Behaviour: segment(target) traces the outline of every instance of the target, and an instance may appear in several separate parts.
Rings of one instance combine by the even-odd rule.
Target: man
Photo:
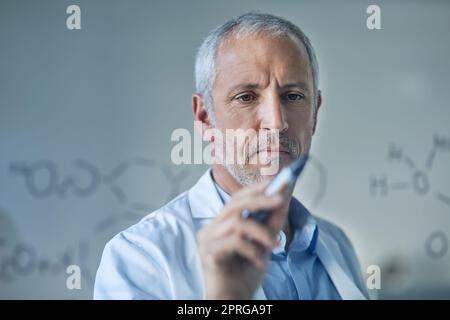
[[[363,299],[367,296],[356,256],[349,240],[339,228],[321,219],[314,217],[290,193],[286,199],[281,196],[266,197],[263,192],[274,175],[263,175],[261,169],[268,164],[255,159],[264,152],[270,163],[276,160],[280,170],[301,155],[308,155],[322,98],[318,86],[318,68],[314,51],[308,39],[298,27],[283,19],[267,14],[248,13],[227,22],[213,30],[203,42],[198,52],[195,66],[196,90],[192,100],[194,118],[200,124],[201,135],[212,128],[224,133],[228,130],[252,129],[258,132],[277,132],[276,137],[267,139],[253,148],[247,139],[233,147],[245,154],[244,164],[222,161],[216,155],[215,162],[193,187],[135,225],[117,235],[106,245],[97,274],[94,293],[94,299]],[[262,223],[241,217],[245,210],[252,211],[270,210],[268,222]],[[235,149],[225,141],[226,154]],[[209,136],[210,142],[219,139],[214,134]]]

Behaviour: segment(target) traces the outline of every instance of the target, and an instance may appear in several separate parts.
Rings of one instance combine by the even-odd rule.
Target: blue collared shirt
[[[317,224],[313,216],[309,212],[292,206],[292,201],[289,210],[289,222],[293,231],[293,238],[286,252],[285,248],[286,242],[286,236],[282,230],[279,234],[280,246],[274,249],[272,252],[263,286],[264,293],[268,299],[279,300],[279,299],[288,300],[334,299],[341,299],[341,298],[316,253],[315,249],[319,231]],[[216,183],[214,184],[223,203],[227,203],[231,197]]]

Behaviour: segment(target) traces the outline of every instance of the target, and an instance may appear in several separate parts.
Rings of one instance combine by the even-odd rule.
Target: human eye
[[[235,99],[243,103],[249,103],[255,100],[257,98],[253,95],[248,93],[245,93],[237,95]]]
[[[305,99],[305,95],[301,93],[297,92],[289,92],[285,94],[284,95],[284,99],[285,99],[290,102],[297,102]]]

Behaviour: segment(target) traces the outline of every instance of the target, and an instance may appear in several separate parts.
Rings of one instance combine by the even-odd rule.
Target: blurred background
[[[426,298],[450,298],[450,96],[450,44],[448,40],[450,1],[268,1],[254,0],[202,1],[48,0],[42,1],[0,0],[0,298],[33,298],[88,299],[92,297],[94,276],[106,241],[192,185],[207,167],[200,165],[175,166],[170,159],[172,130],[184,127],[192,132],[191,95],[194,89],[193,66],[196,49],[211,28],[236,15],[255,10],[280,15],[299,25],[310,38],[317,52],[321,71],[320,85],[324,99],[311,152],[313,157],[295,192],[312,212],[341,226],[352,240],[365,276],[368,266],[377,265],[381,268],[381,289],[371,291],[378,299]],[[71,264],[81,265],[82,290],[67,290],[65,267]],[[66,28],[67,7],[73,3],[81,8],[81,31]],[[381,30],[368,30],[366,8],[373,3],[381,8]]]

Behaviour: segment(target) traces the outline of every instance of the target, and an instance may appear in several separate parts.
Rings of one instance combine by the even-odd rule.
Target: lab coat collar
[[[317,246],[317,254],[339,294],[343,300],[366,300],[366,298],[361,291],[347,273],[342,269],[343,261],[342,254],[336,241],[332,237],[322,231],[319,235]]]
[[[192,188],[190,189],[188,194],[189,202],[191,209],[191,213],[193,218],[213,218],[216,216],[223,206],[223,204],[218,194],[211,176],[211,169],[208,169]]]

